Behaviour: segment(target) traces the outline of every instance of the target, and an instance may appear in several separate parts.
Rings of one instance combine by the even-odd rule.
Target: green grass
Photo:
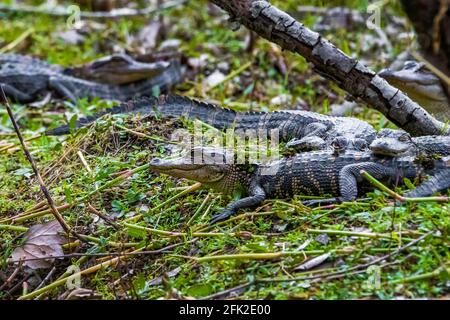
[[[145,165],[151,157],[167,153],[165,143],[173,129],[192,125],[181,121],[144,120],[123,117],[106,118],[75,135],[66,138],[40,137],[27,143],[57,205],[72,203],[93,192],[92,196],[63,213],[67,221],[79,233],[96,237],[98,241],[79,246],[76,252],[85,253],[121,252],[112,242],[134,245],[134,249],[156,250],[174,244],[180,244],[162,254],[133,256],[118,265],[105,268],[82,277],[82,287],[94,290],[104,299],[124,298],[155,299],[173,296],[175,291],[185,296],[204,297],[260,278],[268,282],[254,284],[234,293],[238,298],[303,299],[340,299],[448,297],[449,276],[444,270],[449,268],[448,238],[450,223],[448,204],[420,203],[395,208],[387,204],[392,200],[378,191],[369,194],[372,200],[341,204],[332,210],[312,210],[301,206],[301,196],[291,200],[269,200],[260,208],[213,227],[207,227],[207,220],[231,199],[205,189],[179,195],[190,182],[142,171],[119,183],[95,193],[96,189],[116,178],[115,173]],[[311,106],[312,110],[323,112],[333,103],[342,101],[346,94],[334,85],[316,75],[303,58],[286,52],[279,53],[266,41],[259,39],[251,52],[245,51],[247,31],[243,28],[236,32],[229,30],[222,15],[210,18],[205,1],[191,1],[188,6],[164,12],[169,23],[168,38],[182,39],[181,50],[188,58],[208,54],[207,66],[174,91],[181,94],[210,99],[239,110],[274,110],[279,108],[270,104],[271,99],[281,94],[291,94],[293,103],[299,97]],[[145,24],[145,18],[125,19],[107,23],[103,32],[89,32],[83,45],[69,46],[54,37],[52,32],[66,30],[64,19],[35,15],[12,14],[0,19],[0,49],[31,28],[34,30],[28,38],[14,48],[12,52],[35,55],[53,63],[68,65],[82,63],[109,53],[110,44],[125,46],[128,35],[134,33]],[[30,166],[21,151],[5,110],[0,111],[0,220],[14,216],[32,207],[44,199]],[[26,138],[59,124],[70,120],[73,114],[89,114],[108,105],[102,101],[80,101],[76,104],[51,103],[40,109],[33,109],[16,104],[12,107]],[[318,274],[292,271],[305,260],[329,251],[332,255],[322,267],[325,274],[364,264],[395,250],[429,231],[435,232],[415,245],[381,263],[380,278],[381,286],[375,288],[370,280],[371,271],[347,275],[338,279],[280,282],[276,280]],[[374,54],[363,53],[355,43],[370,30],[363,29],[352,32],[341,30],[325,35],[345,51],[370,60],[373,70],[383,66]],[[12,250],[22,243],[23,233],[0,227],[0,273],[9,276],[15,269],[7,260]],[[233,71],[251,61],[251,66],[235,78],[207,92],[202,87],[202,80],[225,60]],[[262,260],[228,259],[200,262],[185,257],[205,257],[241,254],[267,254],[294,251],[308,239],[312,242],[304,249],[306,253]],[[73,263],[83,270],[101,262],[100,257],[58,259],[56,272],[47,284],[56,281]],[[378,128],[391,125],[375,111],[365,108],[358,116],[372,123]],[[122,225],[125,221],[146,228],[185,233],[182,237],[167,237]],[[119,231],[99,220],[87,209],[88,204],[114,219],[120,226]],[[51,214],[15,223],[27,227],[52,219]],[[47,291],[41,298],[57,298],[68,289],[61,285]],[[390,237],[350,236],[334,231],[381,233]],[[283,58],[289,70],[287,75],[280,74],[273,55]],[[273,1],[281,7],[293,13],[298,1]],[[0,299],[14,299],[21,295],[20,290],[8,294],[10,287],[0,292]],[[332,1],[362,9],[366,6],[365,1]],[[327,242],[322,241],[310,230],[328,230]],[[220,232],[220,236],[194,237],[192,232]],[[122,127],[147,134],[149,138],[138,137]],[[91,171],[83,165],[77,151],[82,151]],[[402,51],[407,44],[399,42],[395,46],[396,53]],[[329,5],[329,1],[309,1],[313,5]],[[305,23],[311,26],[317,18],[307,16]],[[44,279],[49,270],[39,270],[40,277]],[[400,12],[397,4],[385,10]],[[19,274],[13,284],[22,280],[25,275]],[[12,146],[2,150],[7,143]]]

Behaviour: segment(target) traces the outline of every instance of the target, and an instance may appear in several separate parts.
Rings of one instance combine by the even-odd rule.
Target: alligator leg
[[[309,206],[330,204],[348,201],[352,201],[356,199],[358,194],[358,183],[364,182],[364,178],[360,171],[364,170],[377,179],[382,180],[397,176],[396,171],[381,164],[370,162],[365,162],[363,163],[353,164],[345,166],[340,172],[339,175],[340,196],[335,198],[313,200],[301,202],[305,205]]]
[[[421,184],[415,189],[405,194],[405,197],[411,198],[420,197],[427,197],[432,195],[438,192],[444,192],[450,189],[450,169],[444,170],[433,175],[426,181]]]
[[[397,177],[398,174],[397,171],[381,164],[370,162],[363,163],[355,164],[345,166],[341,171],[339,175],[340,194],[339,201],[351,201],[357,198],[358,192],[357,184],[365,181],[361,171],[365,171],[375,178],[381,180]]]
[[[209,224],[214,224],[214,223],[228,219],[230,216],[235,214],[239,209],[257,206],[265,200],[266,196],[265,192],[262,187],[258,184],[255,183],[250,185],[250,196],[241,199],[231,203],[223,210],[218,214],[212,217]]]
[[[299,139],[293,139],[288,142],[285,147],[284,151],[287,152],[292,150],[295,152],[304,152],[324,149],[325,145],[325,141],[321,138],[317,136],[310,136]]]
[[[62,83],[55,77],[50,77],[49,82],[49,88],[53,90],[57,93],[62,97],[71,100],[75,102],[77,99],[75,95]]]
[[[7,97],[17,102],[27,103],[33,101],[35,97],[34,96],[19,90],[12,86],[8,84],[6,84],[0,83],[0,85],[3,89]]]
[[[321,150],[324,148],[325,144],[323,137],[328,129],[328,127],[321,123],[312,123],[307,125],[303,132],[303,137],[298,139],[293,139],[288,142],[285,147],[284,152],[289,153],[290,151],[299,152],[304,152],[308,151]]]

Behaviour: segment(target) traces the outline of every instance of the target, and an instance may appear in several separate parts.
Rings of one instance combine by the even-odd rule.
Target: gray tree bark
[[[349,57],[319,34],[309,29],[286,13],[273,6],[269,2],[262,0],[212,0],[210,1],[228,12],[232,21],[239,23],[254,31],[264,38],[280,45],[283,49],[298,53],[314,65],[314,69],[323,76],[333,81],[353,96],[365,102],[371,107],[379,111],[399,127],[414,136],[443,134],[450,135],[450,129],[445,127],[444,123],[438,121],[416,103],[407,97],[404,93],[390,85],[371,70],[356,60]]]

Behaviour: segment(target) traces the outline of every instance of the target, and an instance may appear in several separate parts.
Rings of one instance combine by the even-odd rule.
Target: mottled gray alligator
[[[383,69],[378,75],[387,80],[390,84],[407,93],[410,98],[418,103],[424,108],[438,119],[444,122],[450,120],[450,101],[449,96],[450,92],[450,88],[447,89],[438,77],[426,69],[423,64],[412,61],[406,61],[402,70],[388,69]]]
[[[150,78],[123,85],[114,85],[85,80],[70,75],[71,70],[56,65],[52,65],[38,59],[26,56],[10,54],[2,54],[0,57],[0,84],[3,88],[7,96],[15,101],[25,103],[34,101],[41,95],[49,91],[57,94],[63,98],[66,98],[74,101],[81,98],[100,98],[112,100],[124,101],[144,95],[148,96],[162,92],[168,92],[171,86],[177,83],[181,80],[182,75],[180,63],[176,61],[171,62],[162,72]],[[153,67],[152,72],[156,72]]]
[[[422,179],[427,175],[431,175],[430,179],[405,195],[407,197],[423,197],[450,188],[450,157],[443,158],[434,160],[426,165],[417,162],[415,156],[393,157],[379,157],[370,152],[348,151],[342,154],[338,154],[328,151],[323,151],[303,153],[266,164],[252,166],[235,164],[233,151],[200,147],[194,147],[186,155],[171,159],[153,158],[150,163],[150,169],[156,172],[200,182],[206,186],[228,194],[232,194],[237,191],[244,191],[247,196],[231,203],[219,214],[212,218],[211,223],[226,219],[242,208],[253,207],[260,204],[267,198],[291,198],[297,194],[303,194],[315,196],[331,195],[335,198],[323,200],[312,200],[308,204],[320,204],[354,200],[358,195],[373,188],[363,178],[361,171],[364,170],[387,185],[394,185],[401,182],[405,178],[413,180],[417,178]]]
[[[450,136],[432,136],[412,137],[407,133],[401,130],[383,129],[378,132],[377,137],[369,146],[372,152],[378,155],[395,157],[409,155],[421,158],[432,158],[442,156],[450,156]]]
[[[333,117],[306,111],[290,111],[292,110],[269,112],[244,112],[240,113],[229,109],[222,108],[212,104],[185,97],[173,95],[169,95],[156,98],[143,98],[129,101],[111,109],[104,111],[89,117],[78,120],[74,126],[78,128],[94,121],[106,113],[116,114],[139,113],[143,116],[153,115],[163,117],[184,117],[190,119],[198,119],[220,130],[231,128],[237,130],[265,130],[269,135],[272,130],[279,130],[280,141],[290,141],[288,146],[294,146],[299,150],[322,149],[331,144],[336,137],[342,136],[352,141],[362,141],[368,145],[376,137],[376,132],[372,126],[359,119],[347,117]],[[65,125],[46,132],[50,135],[58,135],[70,133],[69,125]]]
[[[115,54],[108,56],[106,56],[80,66],[71,67],[65,68],[62,70],[64,74],[76,77],[81,79],[93,81],[106,84],[119,85],[127,84],[154,77],[163,73],[170,66],[170,62],[164,61],[159,61],[148,63],[140,62],[125,54]]]

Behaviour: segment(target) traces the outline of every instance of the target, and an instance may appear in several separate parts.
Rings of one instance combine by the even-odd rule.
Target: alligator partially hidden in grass
[[[429,112],[435,116],[439,121],[450,121],[450,101],[449,97],[450,93],[450,87],[446,86],[437,76],[426,69],[424,64],[413,61],[406,61],[402,69],[398,70],[392,69],[385,69],[379,72],[379,76],[387,80],[392,85],[407,93],[409,97],[418,103]]]
[[[361,172],[364,170],[382,182],[391,186],[401,183],[404,178],[412,179],[422,179],[427,175],[431,175],[430,179],[405,195],[407,197],[424,197],[450,188],[450,157],[433,160],[425,165],[416,161],[416,157],[412,156],[396,157],[380,157],[370,152],[348,151],[342,154],[337,154],[330,151],[323,151],[303,153],[266,164],[256,165],[246,165],[236,164],[233,152],[228,150],[203,147],[195,147],[183,156],[171,159],[153,158],[150,163],[150,169],[156,172],[200,182],[206,186],[228,194],[245,191],[245,197],[231,203],[219,214],[212,218],[211,223],[223,220],[234,214],[240,209],[260,205],[266,198],[291,198],[297,194],[317,196],[329,195],[335,197],[330,199],[309,201],[309,205],[355,200],[359,194],[374,189],[365,180]]]
[[[244,112],[240,113],[229,109],[222,108],[212,104],[176,95],[169,95],[156,98],[143,98],[127,102],[89,117],[80,119],[75,124],[76,129],[94,121],[105,114],[139,114],[143,116],[176,117],[174,118],[184,117],[190,119],[198,119],[220,130],[231,128],[238,132],[248,130],[263,130],[269,135],[274,130],[278,130],[280,140],[285,142],[290,141],[288,145],[293,146],[299,151],[320,150],[330,145],[336,137],[341,136],[351,141],[361,141],[368,146],[377,134],[374,128],[366,122],[355,118],[345,117],[333,117],[306,111],[285,110],[272,112]],[[70,133],[69,125],[65,125],[46,132],[47,135],[58,135]]]
[[[131,63],[117,57],[109,60],[107,64],[101,61],[96,65],[87,65],[103,79],[112,77],[110,73],[104,76],[104,72],[109,72],[114,63],[116,70],[115,84],[104,83],[78,78],[72,75],[77,73],[76,69],[65,69],[60,66],[49,64],[41,60],[27,56],[10,54],[0,54],[0,84],[8,97],[17,102],[27,103],[35,100],[49,91],[67,99],[74,100],[85,98],[92,99],[96,97],[111,100],[123,101],[142,96],[149,96],[161,93],[166,93],[170,88],[181,80],[182,75],[180,63],[175,60],[168,65],[166,63],[156,64]],[[117,77],[117,72],[129,71],[136,74],[139,69],[144,74],[151,75],[150,78],[121,85],[116,84],[131,80]],[[89,76],[88,70],[82,70],[83,74]],[[90,72],[91,79],[96,79]],[[117,65],[120,59],[122,64]]]
[[[63,69],[64,74],[86,80],[115,85],[120,85],[127,84],[154,77],[166,72],[166,69],[170,67],[170,62],[166,61],[145,62],[140,62],[125,54],[112,54],[82,65],[81,66],[69,67]]]

